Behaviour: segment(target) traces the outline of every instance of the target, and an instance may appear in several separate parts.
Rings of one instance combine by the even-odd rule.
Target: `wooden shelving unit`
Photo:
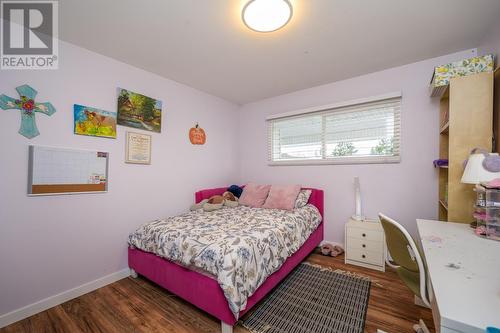
[[[443,125],[440,130],[440,134],[448,134],[449,126],[449,121],[447,121],[446,124]]]
[[[448,208],[447,203],[442,200],[439,200],[439,201],[441,208],[445,209],[447,212]]]
[[[439,220],[468,223],[472,221],[473,205],[475,198],[472,186],[460,182],[463,172],[463,163],[468,157],[472,149],[479,147],[492,151],[493,127],[493,73],[489,72],[450,79],[450,84],[440,100],[440,135],[439,146],[440,159],[449,159],[448,168],[439,168]]]

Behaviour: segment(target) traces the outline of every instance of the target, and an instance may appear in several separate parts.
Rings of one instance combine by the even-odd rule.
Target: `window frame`
[[[325,105],[313,107],[272,115],[266,117],[267,139],[267,158],[269,166],[320,165],[379,164],[392,164],[401,162],[402,132],[402,121],[401,119],[403,100],[401,91],[386,94],[353,100],[346,101]],[[399,142],[398,155],[394,156],[385,155],[373,156],[350,156],[331,158],[325,158],[324,156],[320,159],[299,159],[293,160],[273,161],[273,148],[272,139],[273,133],[272,122],[279,119],[290,118],[297,116],[319,114],[327,112],[335,112],[336,109],[341,112],[343,108],[350,107],[362,104],[381,102],[385,100],[400,98],[399,121],[398,144]]]

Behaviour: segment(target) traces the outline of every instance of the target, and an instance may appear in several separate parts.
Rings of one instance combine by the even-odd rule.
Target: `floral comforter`
[[[154,221],[144,224],[129,236],[129,245],[176,262],[187,267],[196,267],[214,276],[223,290],[231,310],[237,320],[239,312],[245,309],[247,300],[266,279],[270,275],[279,269],[287,258],[299,249],[321,222],[321,215],[315,206],[309,204],[303,207],[290,211],[244,207],[228,208],[210,212],[196,211],[177,216]]]

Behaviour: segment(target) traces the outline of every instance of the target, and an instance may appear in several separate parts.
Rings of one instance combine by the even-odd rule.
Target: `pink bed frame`
[[[217,281],[212,278],[179,265],[153,254],[136,249],[128,248],[128,262],[131,269],[208,313],[216,317],[228,325],[233,326],[237,321],[230,310],[226,299]],[[246,309],[240,312],[240,317],[244,314],[263,298],[301,262],[306,258],[309,254],[323,239],[324,220],[302,246],[302,247],[286,260],[280,269],[268,277],[265,281],[248,300]],[[323,190],[311,189],[312,193],[309,202],[318,208],[322,216],[324,207]],[[196,204],[206,198],[223,193],[228,187],[202,190],[195,193]]]

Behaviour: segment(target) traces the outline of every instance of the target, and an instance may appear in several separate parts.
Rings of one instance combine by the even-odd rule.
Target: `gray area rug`
[[[256,333],[363,333],[370,289],[370,280],[344,271],[335,271],[325,268],[302,263],[279,285],[249,314],[243,317],[241,322],[244,327]]]

